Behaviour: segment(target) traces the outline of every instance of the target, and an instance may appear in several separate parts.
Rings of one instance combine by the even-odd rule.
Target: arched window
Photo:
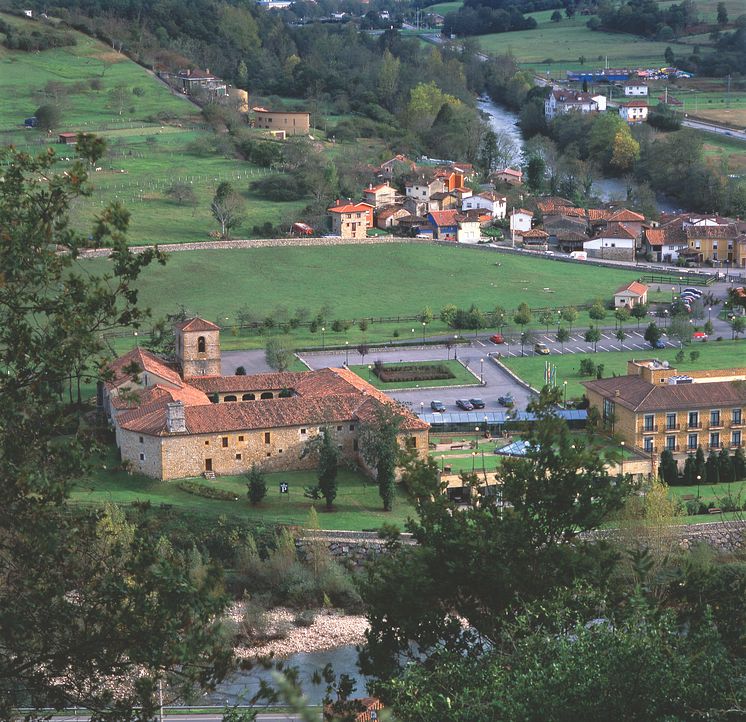
[[[263,392],[260,397],[262,399],[270,399],[274,398],[274,396],[272,392]]]
[[[247,393],[242,395],[242,401],[246,401],[255,400],[255,394],[251,393]]]
[[[206,350],[206,343],[205,338],[204,336],[200,336],[197,341],[198,353],[204,353]]]
[[[227,402],[236,402],[237,400],[237,396],[233,395],[228,395],[224,397],[224,401]]]

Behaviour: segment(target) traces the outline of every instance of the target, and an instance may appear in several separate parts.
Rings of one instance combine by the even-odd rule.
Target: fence
[[[641,278],[642,282],[649,284],[683,285],[698,286],[710,286],[715,282],[716,278],[715,274],[707,274],[686,272],[688,273],[678,275],[668,274],[643,274]]]

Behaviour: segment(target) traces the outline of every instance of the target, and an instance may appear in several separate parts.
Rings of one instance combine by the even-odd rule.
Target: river
[[[507,135],[517,148],[522,157],[525,148],[525,144],[518,125],[518,115],[505,107],[497,104],[490,100],[479,99],[476,104],[479,109],[488,116],[491,127],[494,131]],[[626,184],[623,179],[616,177],[602,177],[593,182],[593,193],[605,202],[626,200]],[[673,212],[680,210],[674,201],[661,195],[657,195],[656,200],[659,212]]]
[[[298,668],[304,694],[311,704],[320,704],[326,692],[326,684],[314,685],[311,680],[314,672],[320,671],[327,663],[331,664],[337,677],[342,673],[351,676],[356,684],[355,696],[366,696],[365,686],[366,678],[360,674],[357,668],[357,650],[353,644],[332,649],[315,652],[294,654],[284,660],[286,665]],[[214,705],[222,705],[245,704],[259,689],[261,679],[271,684],[275,681],[272,672],[258,668],[254,670],[238,672],[218,687],[216,691],[204,698],[206,703]]]

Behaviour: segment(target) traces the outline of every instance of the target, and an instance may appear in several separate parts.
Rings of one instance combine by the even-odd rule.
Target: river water
[[[331,664],[337,677],[343,672],[353,678],[356,683],[356,689],[353,696],[366,696],[365,686],[366,678],[360,674],[357,668],[357,650],[353,644],[319,652],[293,654],[284,660],[287,666],[297,667],[304,694],[311,704],[320,704],[326,692],[326,684],[314,685],[312,681],[313,673],[322,669],[327,663]],[[261,679],[272,684],[274,679],[271,671],[256,669],[255,670],[238,672],[230,679],[221,684],[215,692],[205,697],[205,703],[215,705],[245,704],[259,689]]]
[[[521,157],[524,151],[525,144],[518,125],[518,115],[504,107],[489,100],[479,99],[476,104],[478,108],[488,116],[490,124],[493,130],[507,135],[513,142]],[[615,177],[601,177],[594,181],[593,188],[593,193],[605,202],[626,200],[626,184],[623,179]],[[678,208],[675,202],[659,194],[656,199],[659,211],[666,212],[675,212]]]

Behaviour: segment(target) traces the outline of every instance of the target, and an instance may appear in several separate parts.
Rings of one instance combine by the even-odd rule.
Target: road
[[[224,713],[222,710],[218,712],[211,712],[203,714],[191,713],[172,713],[168,711],[164,714],[164,720],[168,722],[222,722]],[[274,713],[259,713],[256,719],[260,722],[293,722],[302,720],[300,716],[293,713]],[[68,715],[55,715],[50,718],[51,722],[88,722],[89,718],[87,715],[79,714],[72,714]]]

